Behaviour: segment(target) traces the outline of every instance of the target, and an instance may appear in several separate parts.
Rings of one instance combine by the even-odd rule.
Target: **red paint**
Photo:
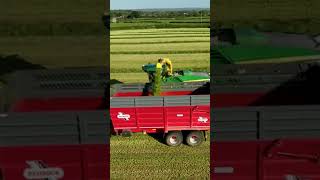
[[[137,132],[141,131],[152,132],[166,131],[177,130],[209,130],[210,126],[210,108],[209,105],[199,106],[195,108],[197,106],[185,106],[163,107],[143,107],[121,108],[110,108],[110,116],[115,130],[121,131],[124,130],[129,130],[133,132]],[[207,118],[207,122],[198,122],[199,117]],[[126,119],[119,117],[119,113],[123,114],[123,117],[129,117],[130,114],[130,118],[126,120]]]
[[[88,97],[68,98],[64,98],[60,97],[62,98],[43,98],[23,99],[19,100],[14,103],[10,110],[10,111],[17,112],[27,112],[48,111],[59,111],[63,110],[64,111],[85,110],[100,110],[108,108],[102,97]]]
[[[150,96],[153,94],[149,93],[143,94],[145,93],[138,91],[140,92],[118,92],[113,95],[113,97],[127,97],[144,96]],[[161,96],[170,96],[187,95],[191,95],[192,93],[192,91],[164,91],[166,92],[161,92]]]
[[[171,96],[186,95],[191,95],[193,91],[168,91],[166,92],[162,92],[161,95],[164,96]]]
[[[128,97],[139,96],[143,96],[143,92],[139,92],[141,91],[137,92],[118,92],[113,95],[113,97]]]
[[[258,99],[263,97],[266,94],[264,93],[218,93],[220,94],[215,94],[211,96],[211,101],[213,105],[215,108],[226,107],[248,106],[251,104],[254,104]]]
[[[320,180],[320,167],[319,163],[320,141],[319,139],[282,139],[279,146],[271,146],[275,143],[271,141],[222,142],[220,141],[211,142],[211,158],[212,156],[211,164],[212,170],[211,179],[218,180],[285,180],[285,175],[293,175],[299,177],[301,179]],[[214,172],[214,168],[218,168],[221,167],[233,167],[233,173],[218,173]],[[276,153],[282,153],[290,154],[288,156],[282,156]],[[269,158],[268,154],[272,155]]]
[[[26,179],[22,176],[25,169],[29,168],[28,163],[27,165],[25,161],[40,160],[46,165],[51,168],[61,168],[64,172],[64,177],[61,179],[79,179],[88,180],[92,179],[101,180],[109,179],[109,158],[108,153],[110,148],[109,145],[59,145],[55,146],[36,146],[14,147],[0,147],[0,168],[2,175],[4,179],[13,180]]]

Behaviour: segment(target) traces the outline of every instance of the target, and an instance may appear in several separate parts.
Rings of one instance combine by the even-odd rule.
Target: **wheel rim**
[[[198,136],[197,136],[194,135],[190,137],[190,143],[192,144],[196,144],[200,141],[199,140]]]
[[[177,136],[172,136],[169,138],[169,142],[172,144],[177,144],[178,143]]]

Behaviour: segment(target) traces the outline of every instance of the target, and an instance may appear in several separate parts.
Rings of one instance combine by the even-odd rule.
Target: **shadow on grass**
[[[165,145],[166,145],[165,140],[163,136],[163,133],[152,133],[148,134],[148,135],[156,140],[161,143]]]

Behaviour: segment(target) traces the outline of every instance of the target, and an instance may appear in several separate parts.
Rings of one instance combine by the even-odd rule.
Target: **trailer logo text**
[[[26,169],[25,168],[23,175],[26,179],[44,179],[57,180],[63,178],[64,174],[64,172],[61,168],[55,167],[50,168],[41,161],[27,161],[26,163],[31,167]]]
[[[126,120],[127,122],[130,118],[130,115],[129,114],[125,114],[121,112],[119,112],[117,116],[117,118]]]
[[[201,117],[201,115],[198,119],[198,122],[201,122],[206,123],[208,120],[209,119],[205,117]]]

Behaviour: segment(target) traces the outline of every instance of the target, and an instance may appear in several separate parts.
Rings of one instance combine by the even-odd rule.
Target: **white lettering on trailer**
[[[228,173],[226,174],[234,173],[234,168],[232,167],[215,167],[214,169],[214,173],[221,174],[219,173],[224,174],[225,174]]]
[[[119,119],[123,119],[127,121],[130,119],[130,115],[129,114],[125,114],[121,112],[118,112],[117,118]]]
[[[183,114],[177,114],[177,117],[183,117]]]
[[[64,177],[64,173],[63,169],[56,167],[51,168],[46,166],[42,161],[27,161],[26,163],[31,167],[24,170],[23,175],[26,179],[41,179],[56,180],[60,179]]]
[[[309,179],[298,176],[289,174],[285,176],[285,180],[312,180],[308,178]]]
[[[201,117],[201,115],[198,119],[198,122],[201,122],[206,123],[208,120],[209,119],[205,117]]]

